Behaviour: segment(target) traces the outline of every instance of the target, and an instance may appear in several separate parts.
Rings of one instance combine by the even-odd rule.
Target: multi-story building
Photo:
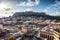
[[[40,35],[40,37],[45,38],[47,40],[54,40],[53,34],[50,34],[46,32],[42,32],[41,30]]]
[[[47,27],[46,27],[42,28],[42,30],[40,32],[40,37],[45,38],[47,40],[54,40],[53,34],[53,30]]]
[[[54,29],[54,40],[60,40],[60,29]]]

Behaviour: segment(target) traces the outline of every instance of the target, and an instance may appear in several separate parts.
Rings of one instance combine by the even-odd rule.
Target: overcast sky
[[[43,12],[43,11],[47,13],[47,14],[54,15],[58,15],[60,12],[58,12],[56,12],[56,14],[52,13],[52,10],[51,13],[49,13],[50,11],[50,9],[53,10],[51,9],[54,5],[55,7],[57,3],[58,4],[57,7],[57,8],[54,9],[56,11],[56,10],[58,7],[58,10],[59,11],[60,11],[60,1],[59,0],[55,1],[57,0],[0,0],[0,15],[1,17],[4,16],[2,17],[7,16],[13,15],[14,12],[19,12],[30,11],[31,10],[37,12]],[[52,7],[52,5],[53,5],[53,6]]]

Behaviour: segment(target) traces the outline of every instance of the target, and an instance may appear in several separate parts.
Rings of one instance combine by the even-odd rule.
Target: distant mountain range
[[[55,20],[60,20],[60,16],[52,16],[48,15],[44,12],[38,13],[40,12],[35,12],[29,11],[31,12],[17,12],[12,16],[15,17],[19,17],[23,16],[26,17],[41,17],[45,19],[48,19],[52,20],[57,19]]]

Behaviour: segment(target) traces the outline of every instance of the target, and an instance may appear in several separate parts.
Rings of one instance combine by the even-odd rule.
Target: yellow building
[[[27,32],[27,28],[26,27],[22,27],[22,30],[25,34]]]
[[[60,40],[60,29],[54,29],[54,40]]]
[[[14,37],[9,37],[5,40],[16,40],[16,38]]]

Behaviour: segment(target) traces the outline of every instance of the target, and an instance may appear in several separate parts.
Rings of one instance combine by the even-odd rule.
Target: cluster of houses
[[[12,37],[15,39],[13,40],[17,40],[15,38],[20,37],[22,37],[22,39],[26,37],[23,36],[32,36],[39,38],[43,40],[54,40],[55,38],[55,40],[59,39],[60,40],[60,35],[59,37],[60,33],[59,36],[57,33],[56,35],[58,35],[58,37],[55,37],[55,33],[56,32],[58,32],[54,29],[60,29],[60,20],[45,20],[41,17],[42,18],[29,17],[16,17],[18,18],[12,17],[3,17],[5,18],[0,18],[0,39],[8,40],[7,37],[10,37],[8,38]],[[38,36],[39,36],[40,37],[38,37]],[[10,39],[9,38],[9,40],[10,40]],[[24,40],[25,40],[26,39],[24,39]]]

